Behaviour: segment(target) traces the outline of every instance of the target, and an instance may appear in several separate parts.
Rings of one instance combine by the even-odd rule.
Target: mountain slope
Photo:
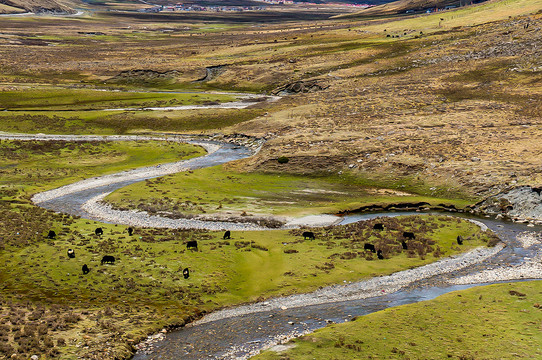
[[[458,7],[471,4],[475,2],[477,3],[484,1],[476,0],[477,1],[471,0],[398,0],[381,5],[369,8],[357,13],[358,15],[367,16],[380,16],[401,14],[413,12],[424,12],[429,9],[443,9],[447,7]]]
[[[0,12],[9,13],[31,12],[36,13],[73,13],[74,10],[66,6],[61,4],[54,0],[0,0]]]

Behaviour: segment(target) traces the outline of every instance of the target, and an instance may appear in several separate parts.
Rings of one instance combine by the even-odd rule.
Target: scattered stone
[[[289,83],[278,88],[271,92],[273,95],[277,95],[281,96],[284,95],[288,95],[300,93],[305,93],[318,91],[327,89],[330,86],[322,79],[317,79],[311,80],[300,81]]]
[[[473,206],[473,211],[485,214],[500,216],[500,218],[510,218],[516,221],[525,221],[537,224],[542,224],[542,188],[527,186],[521,186],[506,190],[495,195],[489,197]]]

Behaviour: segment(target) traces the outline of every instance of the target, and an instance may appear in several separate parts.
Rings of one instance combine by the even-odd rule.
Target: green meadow
[[[31,194],[90,177],[142,166],[174,161],[200,155],[204,152],[196,146],[167,142],[139,141],[129,142],[1,141],[0,217],[10,226],[0,228],[0,278],[3,288],[0,305],[0,315],[10,319],[10,325],[0,325],[0,335],[6,342],[0,346],[0,355],[18,349],[23,352],[38,348],[49,356],[70,359],[102,348],[104,338],[111,338],[108,353],[112,357],[127,357],[131,352],[129,345],[141,340],[149,333],[174,324],[181,325],[205,311],[269,297],[311,291],[323,286],[383,275],[418,266],[480,246],[492,245],[495,241],[493,235],[481,232],[478,227],[469,222],[438,216],[417,216],[375,220],[385,223],[384,232],[374,232],[370,223],[315,229],[316,241],[303,240],[300,230],[234,232],[231,240],[222,240],[222,232],[137,228],[133,236],[127,236],[126,226],[101,223],[50,212],[30,204],[27,199]],[[234,183],[241,182],[239,188],[267,182],[266,190],[322,188],[331,191],[333,181],[304,182],[300,177],[288,176],[285,181],[273,182],[273,175],[263,174],[239,178],[237,173],[228,173],[225,178]],[[409,251],[402,251],[400,241],[403,230],[416,231],[418,236]],[[386,260],[377,260],[374,254],[363,250],[364,242],[372,242],[384,250]],[[102,255],[113,255],[117,260],[114,265],[100,265]],[[198,241],[199,251],[187,251],[185,243],[190,240]],[[35,332],[44,322],[52,323],[46,335]],[[208,182],[220,182],[209,173],[197,174],[193,172],[184,176],[207,176]],[[454,241],[458,234],[469,239],[459,248]],[[305,204],[320,201],[319,196],[300,199]],[[192,275],[185,281],[181,272],[187,266]],[[88,275],[82,275],[81,268],[84,263],[92,269]],[[75,250],[76,259],[68,259],[66,249]],[[100,238],[93,233],[98,226],[105,230]],[[56,239],[47,239],[48,230],[55,230]],[[17,333],[21,322],[28,324],[23,333]],[[76,344],[84,344],[89,350],[83,350]],[[200,177],[196,183],[204,184]]]
[[[103,110],[107,109],[130,108],[160,107],[190,105],[201,105],[211,102],[228,102],[236,100],[234,95],[220,94],[190,93],[157,92],[106,90],[76,89],[57,88],[45,86],[38,86],[16,90],[0,92],[0,109],[8,110],[59,111]]]
[[[65,339],[80,339],[81,332],[102,337],[118,334],[109,350],[116,356],[126,356],[126,343],[139,341],[148,333],[167,325],[182,324],[203,311],[210,311],[222,307],[275,296],[311,291],[323,286],[388,274],[418,266],[480,246],[493,245],[495,240],[491,234],[481,232],[477,226],[469,222],[442,216],[414,216],[376,220],[385,224],[384,232],[372,230],[372,223],[365,223],[315,229],[316,240],[303,240],[302,230],[253,232],[232,232],[232,240],[222,240],[222,233],[203,231],[136,228],[134,236],[128,236],[125,225],[104,224],[50,213],[39,208],[2,202],[0,212],[14,226],[25,224],[17,233],[1,229],[4,250],[0,254],[0,277],[7,300],[33,299],[48,315],[55,312],[47,304],[52,302],[72,316],[61,316],[62,331],[51,332],[46,338],[55,344]],[[399,240],[403,230],[417,231],[417,238],[409,251],[402,251]],[[82,351],[70,340],[67,346],[52,347],[64,358],[71,358]],[[377,260],[373,253],[362,250],[364,242],[372,242],[384,250],[385,260]],[[13,316],[32,319],[23,305],[11,309]],[[113,255],[116,259],[115,265],[100,265],[102,255]],[[198,240],[198,251],[186,250],[185,241]],[[100,343],[97,338],[82,341],[93,350]],[[468,239],[461,248],[454,242],[458,234]],[[190,279],[184,279],[181,270],[187,266],[190,270]],[[11,308],[0,305],[0,313],[9,316]],[[87,264],[91,271],[87,276],[81,273],[82,264]],[[76,257],[70,260],[66,254],[67,249],[74,249]],[[102,227],[105,233],[99,237],[94,234],[95,227]],[[49,230],[56,230],[56,239],[46,239]],[[22,343],[22,339],[8,336],[9,343]]]
[[[153,213],[172,212],[181,216],[191,215],[224,213],[254,215],[277,215],[291,217],[354,210],[364,206],[426,202],[431,206],[453,205],[460,208],[470,204],[468,200],[457,199],[453,200],[431,196],[428,191],[425,195],[396,190],[391,190],[396,188],[405,189],[398,184],[386,184],[393,187],[387,189],[382,184],[378,184],[346,174],[342,176],[336,175],[306,176],[284,173],[235,172],[228,170],[227,166],[218,166],[149,180],[128,186],[109,195],[105,200],[118,208],[127,209],[144,209]]]
[[[214,109],[199,109],[178,111],[169,110],[129,111],[53,111],[10,111],[0,112],[0,131],[26,133],[44,133],[63,134],[67,133],[76,134],[116,134],[162,132],[185,132],[207,131],[220,129],[246,121],[263,114],[264,110],[260,109]]]
[[[351,322],[330,326],[291,342],[292,348],[283,352],[267,351],[252,358],[256,360],[355,359],[497,359],[538,359],[542,357],[542,333],[539,328],[542,321],[542,281],[531,281],[499,284],[448,293],[433,300],[388,309],[360,317]]]
[[[205,154],[204,150],[200,147],[183,143],[155,141],[95,142],[41,141],[8,141],[0,141],[0,198],[9,198],[12,193],[22,192],[28,195],[75,182],[86,178],[118,172],[139,167],[154,165],[178,161]]]

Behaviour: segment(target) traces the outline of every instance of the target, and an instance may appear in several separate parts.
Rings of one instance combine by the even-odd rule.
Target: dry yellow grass
[[[127,69],[178,70],[177,85],[181,88],[189,86],[268,92],[281,85],[299,80],[316,79],[330,87],[319,92],[288,96],[267,109],[267,115],[230,127],[227,131],[268,137],[268,141],[258,156],[236,165],[237,169],[275,171],[276,157],[284,154],[292,160],[286,171],[298,173],[350,171],[360,176],[385,177],[398,184],[402,181],[417,182],[467,193],[479,197],[513,184],[534,184],[539,182],[541,145],[540,139],[541,89],[540,55],[536,50],[541,19],[542,0],[491,1],[449,12],[391,22],[369,22],[362,20],[341,20],[258,25],[169,22],[156,23],[132,18],[121,25],[100,17],[92,20],[64,19],[53,26],[45,18],[40,24],[28,19],[11,20],[1,25],[0,29],[9,29],[10,36],[0,40],[0,81],[8,83],[34,81],[67,83],[80,82],[99,83]],[[226,65],[223,72],[211,82],[194,85],[193,80],[203,77],[205,66]],[[26,46],[29,23],[37,27],[33,41],[56,46]],[[98,30],[107,35],[99,37],[78,34]]]

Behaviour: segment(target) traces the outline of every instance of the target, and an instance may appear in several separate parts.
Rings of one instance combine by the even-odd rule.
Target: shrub
[[[282,156],[277,159],[278,163],[283,164],[285,164],[289,162],[289,158],[285,157],[286,156]]]

